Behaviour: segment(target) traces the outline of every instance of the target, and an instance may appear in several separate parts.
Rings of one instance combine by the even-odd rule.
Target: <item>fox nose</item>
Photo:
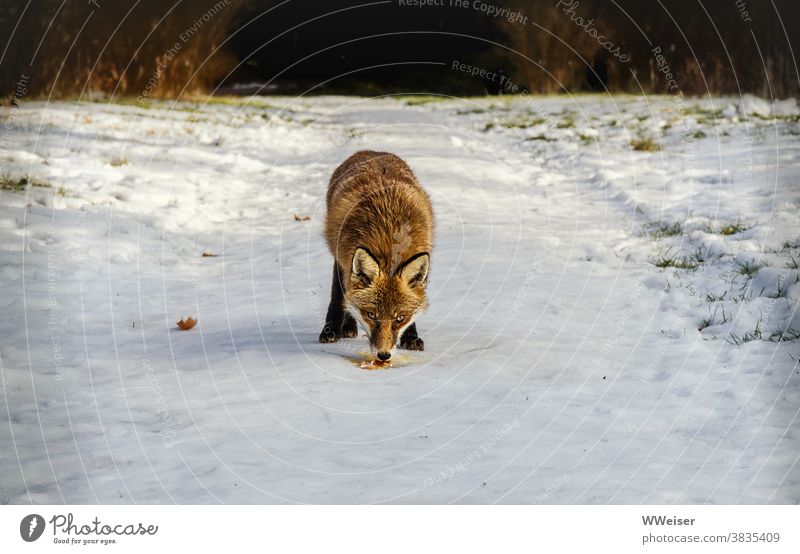
[[[385,351],[379,351],[377,355],[378,359],[385,362],[391,358],[391,352]]]

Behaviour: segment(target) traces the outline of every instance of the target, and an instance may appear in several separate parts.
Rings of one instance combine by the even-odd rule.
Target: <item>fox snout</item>
[[[371,354],[381,361],[387,361],[393,356],[398,339],[398,334],[393,327],[391,322],[373,322],[369,327],[369,339]]]

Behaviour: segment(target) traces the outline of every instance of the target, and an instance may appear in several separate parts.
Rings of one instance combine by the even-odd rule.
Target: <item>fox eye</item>
[[[396,318],[396,322],[401,323],[404,321],[406,316],[404,315],[398,315]]]
[[[372,312],[367,312],[367,317],[370,319],[375,320],[376,318],[376,314]]]

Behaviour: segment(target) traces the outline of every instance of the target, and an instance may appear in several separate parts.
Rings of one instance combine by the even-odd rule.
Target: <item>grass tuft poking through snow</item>
[[[5,173],[0,175],[0,191],[15,192],[22,192],[31,187],[42,188],[51,188],[50,184],[43,181],[34,179],[28,176],[20,177],[16,178],[12,177],[8,174]]]
[[[651,152],[656,152],[662,150],[660,143],[651,137],[647,136],[639,136],[631,140],[630,143],[631,148],[636,151]]]
[[[665,251],[655,256],[651,261],[652,264],[659,268],[673,268],[687,270],[693,270],[697,268],[701,262],[696,255],[681,255],[673,252],[671,247]]]
[[[753,226],[746,225],[743,221],[737,220],[736,222],[723,226],[720,232],[721,235],[728,236],[744,232]]]
[[[647,224],[644,227],[647,235],[656,240],[666,237],[682,236],[683,232],[683,229],[680,223],[677,222],[670,224],[660,221]]]
[[[753,262],[746,261],[748,262],[738,262],[738,270],[740,274],[745,276],[751,279],[763,265]]]

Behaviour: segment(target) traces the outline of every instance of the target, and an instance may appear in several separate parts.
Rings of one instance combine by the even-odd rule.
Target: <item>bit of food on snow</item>
[[[359,364],[359,368],[367,370],[387,369],[393,366],[389,360],[385,362],[378,360],[364,360]]]
[[[188,317],[179,319],[177,322],[177,326],[182,330],[190,330],[196,325],[197,321],[190,316]]]

